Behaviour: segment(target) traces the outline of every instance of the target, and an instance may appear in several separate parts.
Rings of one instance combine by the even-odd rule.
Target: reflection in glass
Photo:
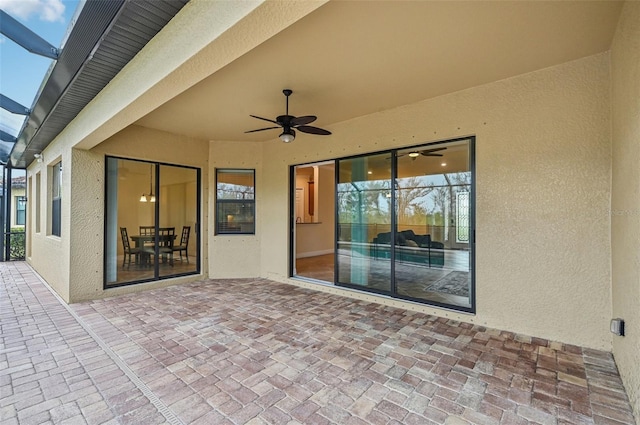
[[[107,157],[105,261],[105,287],[198,272],[199,255],[196,237],[198,218],[198,185],[199,173],[197,169]],[[190,230],[186,240],[183,235],[185,227]]]
[[[197,222],[197,170],[193,169],[166,165],[160,165],[159,175],[160,181],[158,195],[159,208],[158,249],[159,271],[159,276],[167,276],[189,272],[195,272],[197,262],[195,256],[195,230]]]
[[[391,211],[389,207],[390,189],[389,185],[391,174],[389,154],[362,157],[339,161],[339,178],[337,186],[338,235],[337,250],[338,283],[342,285],[364,287],[370,290],[386,293],[391,292],[391,282],[390,245],[382,243],[375,246],[370,243],[374,238],[383,239],[385,234],[389,233],[391,225]]]
[[[230,233],[255,234],[255,170],[231,169],[218,169],[216,173],[216,234]]]
[[[395,281],[398,294],[405,297],[464,307],[471,307],[470,248],[470,204],[471,176],[468,140],[438,146],[437,151],[427,149],[417,152],[427,152],[428,155],[411,156],[412,150],[398,151],[396,189],[396,212]]]
[[[337,160],[336,207],[336,284],[404,299],[470,311],[474,309],[472,274],[473,213],[472,176],[473,138],[414,147],[367,156]],[[300,261],[296,255],[296,266],[308,266],[300,276],[319,277],[322,270],[331,268],[317,258],[312,262]],[[296,218],[303,215],[305,203],[300,195],[301,204],[296,203]],[[298,245],[307,247],[296,233],[296,254],[305,253]],[[302,186],[296,181],[296,196]],[[295,224],[296,232],[300,230],[302,223]]]

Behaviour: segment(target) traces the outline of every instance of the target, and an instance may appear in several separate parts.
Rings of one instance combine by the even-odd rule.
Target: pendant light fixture
[[[139,202],[156,202],[156,198],[154,194],[153,193],[152,181],[153,177],[153,164],[151,164],[150,167],[150,188],[148,196],[149,198],[143,193],[140,198]]]

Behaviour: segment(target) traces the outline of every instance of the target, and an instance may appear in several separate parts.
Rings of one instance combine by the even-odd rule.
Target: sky
[[[0,93],[25,106],[31,108],[44,77],[47,71],[54,61],[45,57],[31,53],[3,35],[0,35]],[[79,3],[84,0],[0,0],[0,9],[14,18],[54,46],[60,48]],[[0,129],[14,136],[18,135],[26,116],[13,114],[0,108]]]

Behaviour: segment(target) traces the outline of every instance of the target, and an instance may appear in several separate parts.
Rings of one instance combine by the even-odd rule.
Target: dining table
[[[148,248],[154,247],[146,244],[151,243],[156,244],[156,234],[142,234],[140,235],[131,235],[129,236],[134,243],[134,247],[139,249],[140,261],[140,265],[151,265],[150,259],[151,251],[146,252],[142,249],[146,246]],[[161,233],[157,235],[158,240],[157,242],[159,247],[168,246],[170,241],[171,247],[177,236],[176,234],[170,235]]]

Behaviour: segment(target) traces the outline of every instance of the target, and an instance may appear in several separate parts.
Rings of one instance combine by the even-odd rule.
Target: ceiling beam
[[[0,33],[12,40],[16,43],[30,52],[36,54],[55,60],[59,57],[60,50],[50,44],[45,40],[5,12],[0,9]]]
[[[22,115],[27,115],[30,113],[30,109],[24,106],[10,98],[4,95],[0,94],[0,107],[12,113]]]

